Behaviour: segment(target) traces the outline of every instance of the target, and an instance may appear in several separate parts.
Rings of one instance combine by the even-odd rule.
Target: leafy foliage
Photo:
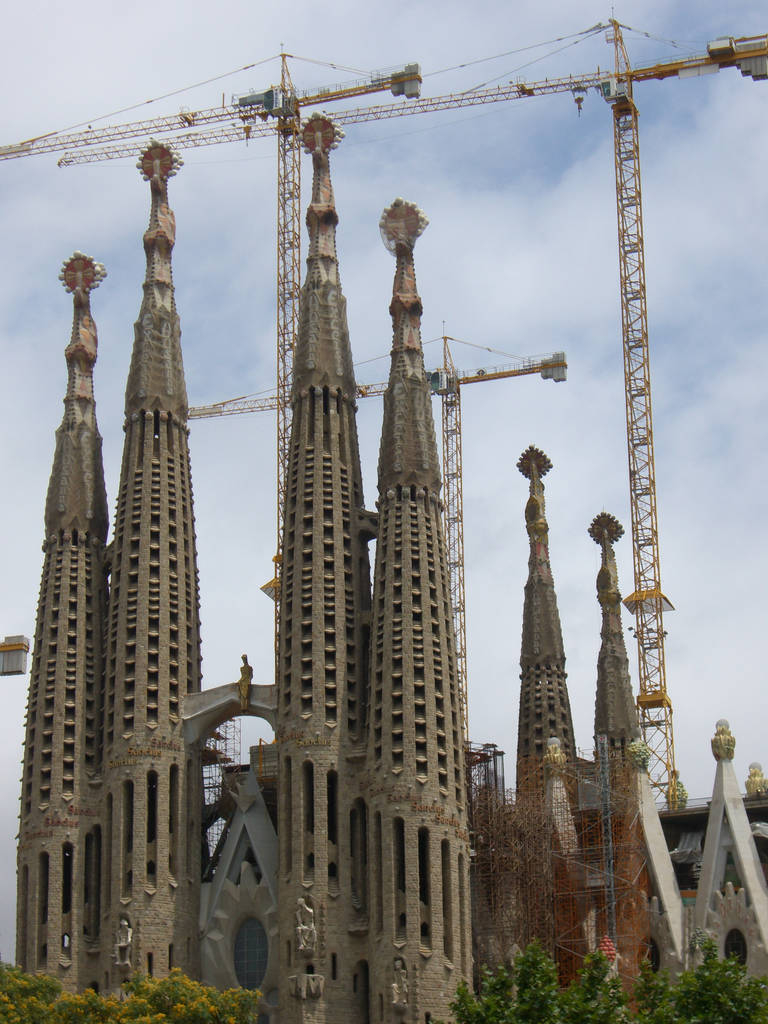
[[[702,945],[703,963],[685,972],[674,985],[663,971],[654,975],[648,964],[644,965],[634,991],[633,1007],[629,1004],[619,979],[611,975],[609,961],[599,952],[587,956],[576,980],[564,991],[558,989],[556,968],[550,957],[535,943],[517,957],[511,971],[501,967],[494,973],[484,972],[477,997],[461,985],[452,1007],[456,1024],[768,1024],[768,979],[747,976],[745,968],[734,958],[719,961],[715,944],[710,939]]]
[[[220,992],[191,980],[176,969],[165,979],[138,976],[125,985],[126,999],[99,995],[91,990],[78,994],[62,993],[59,981],[45,976],[30,976],[15,968],[0,964],[0,1024],[162,1024],[251,1024],[256,1017],[259,993],[251,990],[235,989]]]

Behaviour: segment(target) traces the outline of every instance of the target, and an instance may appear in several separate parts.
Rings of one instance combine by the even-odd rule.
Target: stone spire
[[[613,546],[624,533],[623,527],[614,516],[604,512],[594,518],[588,530],[590,536],[601,548],[601,567],[597,576],[597,596],[602,612],[601,644],[597,666],[597,681],[594,732],[596,737],[606,735],[609,747],[622,750],[640,735],[636,710],[633,697],[621,620],[621,600],[615,556]]]
[[[382,1020],[448,1018],[450,995],[471,972],[467,829],[462,730],[448,571],[439,498],[440,476],[429,392],[420,339],[421,305],[414,280],[413,247],[427,220],[417,207],[398,198],[381,216],[383,242],[398,259],[391,310],[394,331],[390,377],[385,396],[378,483],[379,530],[377,539],[371,637],[371,723],[368,740],[369,818],[373,826],[373,853],[370,860],[371,930],[369,954],[371,994],[386,1010]]]
[[[58,430],[45,513],[44,559],[28,697],[18,852],[17,963],[29,972],[40,971],[57,976],[67,990],[76,991],[94,982],[92,948],[98,942],[101,914],[98,857],[101,842],[100,797],[101,770],[103,629],[106,601],[105,543],[107,532],[107,512],[99,432],[96,423],[92,373],[97,354],[97,334],[90,312],[89,296],[106,274],[104,268],[79,251],[64,263],[60,278],[75,302],[72,335],[66,351],[68,382],[63,421]]]
[[[417,207],[399,198],[381,214],[380,228],[385,245],[397,259],[390,312],[393,324],[393,342],[389,384],[384,396],[384,415],[379,460],[379,485],[384,491],[391,486],[421,484],[437,495],[441,485],[440,469],[431,408],[431,395],[426,378],[420,330],[422,307],[416,286],[413,250],[416,241],[428,224],[427,218]]]
[[[339,145],[344,133],[328,119],[320,115],[311,117],[303,126],[302,139],[305,152],[312,155],[313,171],[312,198],[307,210],[306,221],[309,237],[306,278],[302,289],[298,336],[293,367],[293,385],[294,395],[309,386],[339,387],[345,396],[352,399],[356,392],[346,313],[346,301],[341,291],[336,246],[336,228],[338,221],[330,173],[329,153]]]
[[[180,343],[181,331],[175,303],[171,258],[175,240],[175,216],[168,204],[168,179],[175,174],[183,162],[179,156],[161,143],[152,139],[136,165],[151,188],[151,208],[149,224],[143,239],[146,256],[146,272],[143,287],[144,294],[138,319],[134,327],[135,337],[131,363],[126,389],[126,417],[138,412],[162,410],[185,422],[188,408]]]
[[[77,250],[63,265],[59,277],[68,293],[72,293],[74,310],[71,340],[65,351],[68,370],[68,384],[64,404],[64,416],[56,435],[56,445],[45,511],[45,525],[47,537],[61,530],[78,530],[89,533],[102,542],[107,540],[108,516],[101,450],[102,440],[97,427],[93,386],[93,368],[97,358],[98,335],[90,311],[90,292],[96,288],[107,274],[103,266]]]
[[[194,976],[199,971],[197,914],[200,879],[200,751],[184,743],[181,725],[182,700],[201,689],[199,598],[194,515],[186,417],[187,401],[171,272],[174,218],[167,201],[167,181],[181,162],[167,147],[151,141],[137,164],[151,188],[151,222],[144,236],[147,270],[126,392],[125,436],[114,526],[104,681],[104,905],[99,984],[106,990],[118,987],[134,970],[164,976],[175,966]]]
[[[525,589],[521,654],[521,683],[518,731],[518,767],[529,758],[543,759],[548,740],[557,737],[568,761],[576,757],[573,730],[566,680],[564,649],[548,546],[548,527],[545,512],[543,477],[553,466],[546,455],[532,445],[520,457],[517,467],[530,482],[530,494],[525,511],[526,527],[530,540],[529,574]]]
[[[344,299],[340,289],[335,240],[336,218],[328,156],[342,135],[326,117],[313,115],[303,127],[302,138],[314,168],[312,197],[307,214],[309,250],[293,369],[292,416],[288,463],[281,578],[277,714],[279,819],[278,911],[280,938],[280,1021],[286,1024],[309,1020],[321,1024],[350,1019],[348,983],[351,966],[367,959],[368,891],[361,866],[367,862],[367,818],[362,796],[371,594],[367,543],[375,530],[374,516],[364,510],[356,421],[355,386]]]

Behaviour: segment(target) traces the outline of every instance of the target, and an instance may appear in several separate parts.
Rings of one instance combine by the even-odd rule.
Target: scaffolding
[[[622,752],[602,744],[594,761],[580,759],[545,770],[539,757],[519,762],[517,792],[506,792],[503,783],[503,754],[492,745],[470,746],[468,753],[469,807],[472,847],[473,916],[476,962],[493,970],[501,963],[511,963],[516,952],[537,939],[556,961],[561,985],[566,986],[575,977],[584,960],[607,936],[617,951],[616,971],[628,988],[636,979],[642,959],[647,955],[649,931],[646,857],[639,817],[637,774]]]
[[[203,776],[204,811],[203,828],[209,851],[215,850],[225,826],[226,819],[224,775],[228,766],[239,764],[241,753],[241,723],[239,718],[233,718],[223,723],[208,737],[202,754]]]

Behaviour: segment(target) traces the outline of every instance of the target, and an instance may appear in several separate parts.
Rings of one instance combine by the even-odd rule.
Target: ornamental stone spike
[[[347,400],[354,401],[356,390],[346,314],[346,301],[341,291],[336,245],[336,228],[338,221],[330,173],[329,155],[343,137],[343,132],[324,116],[315,114],[303,125],[301,137],[305,152],[312,156],[313,170],[312,197],[307,211],[306,222],[309,238],[305,280],[301,295],[298,333],[293,368],[293,395],[306,394],[309,387],[327,387],[340,390]]]
[[[379,461],[379,488],[382,493],[394,486],[425,486],[433,495],[437,495],[442,485],[431,404],[431,394],[426,375],[421,340],[421,324],[422,304],[417,291],[413,255],[414,244],[428,224],[426,216],[416,205],[397,198],[381,215],[380,228],[385,247],[395,255],[397,261],[390,310],[393,326],[393,339],[389,382],[384,397],[384,412]]]
[[[336,214],[328,155],[342,136],[328,118],[317,114],[303,125],[301,139],[314,164],[312,193],[306,216],[309,242],[293,365],[292,406],[282,549],[277,686],[277,731],[281,741],[278,771],[279,871],[277,881],[280,1021],[284,1024],[299,1024],[309,1016],[317,1022],[351,1020],[348,985],[323,983],[336,977],[336,963],[372,962],[367,945],[367,904],[355,897],[367,889],[360,851],[366,850],[365,778],[360,765],[367,726],[368,662],[371,596],[368,544],[375,517],[364,510],[356,418],[355,385],[345,303],[341,290],[336,249]]]
[[[566,680],[564,647],[548,547],[548,526],[545,514],[543,477],[551,468],[552,464],[547,456],[533,445],[522,453],[516,466],[530,482],[530,494],[525,510],[526,528],[530,539],[529,573],[525,588],[521,652],[521,682],[517,758],[519,787],[545,756],[548,741],[552,737],[558,738],[567,761],[575,758],[575,742]]]
[[[111,549],[111,581],[106,619],[102,793],[107,820],[134,821],[135,832],[105,827],[104,863],[115,865],[111,889],[106,889],[101,908],[101,969],[115,979],[124,979],[129,964],[146,964],[150,955],[161,970],[160,950],[173,949],[173,965],[194,976],[199,972],[197,910],[199,906],[200,852],[201,781],[199,745],[184,745],[180,724],[182,700],[201,691],[199,594],[192,483],[188,443],[187,408],[179,323],[174,296],[171,259],[175,238],[175,218],[169,207],[167,183],[182,162],[166,145],[151,140],[137,165],[152,194],[149,224],[143,238],[146,271],[126,390],[124,443]],[[131,755],[131,750],[153,748],[151,765]]]
[[[383,213],[380,224],[384,244],[397,260],[391,306],[393,329],[390,376],[386,391],[378,471],[378,528],[371,623],[370,702],[367,769],[371,780],[368,820],[380,823],[381,851],[372,858],[371,891],[386,893],[384,919],[372,936],[369,955],[371,992],[393,991],[391,1021],[405,1016],[404,981],[397,961],[407,966],[411,1002],[407,1019],[449,1019],[449,992],[471,974],[469,888],[466,882],[469,860],[464,762],[465,741],[459,700],[450,583],[439,499],[440,475],[431,404],[420,339],[421,303],[416,286],[412,247],[428,222],[416,205],[397,198]]]
[[[62,529],[87,531],[102,543],[107,539],[108,517],[102,458],[102,440],[97,427],[93,383],[93,370],[97,357],[98,340],[96,326],[91,316],[90,294],[106,276],[106,268],[80,251],[76,251],[64,263],[59,277],[66,291],[73,295],[73,322],[70,342],[65,351],[68,373],[68,382],[64,405],[64,416],[56,435],[56,446],[45,511],[46,536]]]
[[[176,231],[175,216],[168,204],[168,179],[176,174],[183,161],[176,153],[163,143],[151,139],[136,165],[142,176],[150,184],[151,204],[149,224],[143,239],[146,256],[146,270],[141,308],[134,330],[134,342],[131,364],[126,388],[126,417],[161,410],[181,422],[186,422],[188,407],[180,343],[181,331],[176,307],[172,271],[172,256]]]
[[[103,266],[77,250],[64,264],[59,277],[74,303],[72,335],[66,353],[68,380],[63,419],[57,433],[45,513],[46,535],[28,697],[19,828],[16,959],[23,970],[58,974],[66,990],[84,989],[93,980],[93,952],[88,938],[98,933],[99,916],[94,899],[87,903],[81,898],[94,878],[92,854],[100,823],[102,661],[107,582],[105,555],[108,520],[101,450],[93,393],[93,369],[97,355],[97,331],[90,312],[90,293],[106,275]],[[66,829],[51,827],[51,821],[63,824],[67,809],[77,808],[77,821],[66,821]],[[60,895],[68,890],[72,897],[66,906]]]
[[[623,750],[640,735],[629,672],[629,666],[621,620],[621,596],[618,584],[618,575],[613,545],[624,535],[624,528],[614,516],[604,512],[594,518],[588,530],[589,535],[601,549],[601,566],[597,576],[597,596],[602,612],[601,645],[598,657],[594,731],[595,737],[606,735],[610,748]]]

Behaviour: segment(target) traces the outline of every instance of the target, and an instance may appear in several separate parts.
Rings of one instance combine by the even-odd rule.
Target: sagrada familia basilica
[[[212,985],[259,988],[261,1024],[448,1021],[457,986],[481,963],[505,960],[536,935],[554,952],[563,978],[600,942],[629,979],[644,955],[678,973],[691,962],[704,932],[760,973],[768,970],[768,839],[766,785],[757,766],[746,801],[733,774],[733,736],[721,721],[712,748],[718,765],[710,810],[669,812],[663,826],[650,789],[628,672],[613,546],[623,531],[612,515],[597,515],[589,530],[603,555],[597,587],[602,616],[593,762],[578,758],[569,708],[564,651],[550,560],[543,480],[552,464],[532,445],[517,464],[531,486],[525,516],[531,551],[524,603],[516,798],[476,771],[495,757],[489,746],[474,757],[463,730],[447,561],[441,517],[441,475],[420,335],[421,306],[412,253],[428,221],[415,205],[398,198],[381,214],[381,235],[395,259],[391,367],[384,402],[375,508],[365,508],[356,424],[356,386],[336,249],[337,216],[328,160],[341,135],[324,116],[306,122],[302,142],[313,163],[307,265],[293,365],[292,418],[282,550],[277,674],[274,685],[254,685],[245,657],[240,681],[202,690],[198,579],[184,372],[171,266],[176,228],[167,188],[181,161],[153,140],[138,162],[151,194],[144,284],[125,396],[124,449],[111,537],[93,386],[98,341],[90,301],[105,269],[79,251],[66,261],[60,278],[74,302],[64,417],[58,430],[45,512],[44,559],[28,697],[18,850],[17,963],[56,976],[68,990],[114,991],[135,972],[164,976],[175,967]],[[274,729],[271,772],[257,759],[232,778],[226,827],[214,854],[203,847],[207,811],[200,776],[203,744],[224,722],[243,714],[260,716]]]

